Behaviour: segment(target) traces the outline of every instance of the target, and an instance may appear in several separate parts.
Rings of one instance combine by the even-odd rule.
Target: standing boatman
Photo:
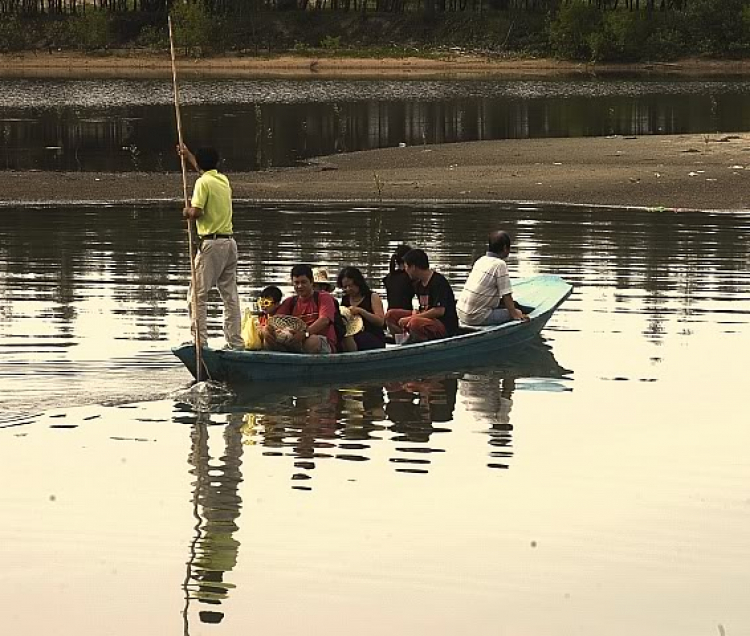
[[[241,315],[236,275],[238,258],[237,246],[233,236],[232,194],[228,178],[217,170],[220,154],[213,148],[201,148],[193,155],[185,144],[177,147],[178,152],[200,175],[195,184],[190,206],[183,209],[183,217],[195,220],[199,242],[195,263],[196,308],[192,307],[192,286],[188,295],[188,306],[191,317],[196,312],[200,342],[205,347],[208,339],[207,326],[207,306],[208,294],[213,287],[217,288],[224,304],[224,333],[228,348],[244,350],[244,342],[241,335]],[[195,331],[195,322],[192,322],[191,330]]]

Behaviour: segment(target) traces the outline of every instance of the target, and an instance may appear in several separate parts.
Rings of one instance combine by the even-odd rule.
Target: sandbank
[[[631,207],[740,211],[750,209],[750,133],[729,134],[503,140],[392,148],[321,157],[302,167],[230,174],[236,200],[258,202],[284,201],[385,203],[390,202],[528,202]],[[98,203],[172,201],[178,206],[182,196],[181,173],[91,173],[21,172],[5,171],[0,199],[4,204],[33,203]]]

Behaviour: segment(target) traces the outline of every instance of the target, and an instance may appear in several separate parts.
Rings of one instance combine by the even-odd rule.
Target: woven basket
[[[277,340],[281,343],[285,343],[290,340],[296,332],[306,330],[306,323],[301,319],[297,317],[288,315],[275,315],[268,318],[268,324],[273,330]]]
[[[299,317],[288,315],[275,315],[268,318],[268,325],[273,327],[275,330],[282,329],[293,331],[305,330],[306,326],[305,322]]]

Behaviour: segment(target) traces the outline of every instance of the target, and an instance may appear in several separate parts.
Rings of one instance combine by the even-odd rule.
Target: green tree
[[[745,40],[743,13],[748,4],[747,0],[690,0],[687,6],[686,16],[690,25],[691,34],[701,53],[726,54],[737,50]]]
[[[200,55],[212,45],[214,31],[217,26],[217,18],[211,16],[202,1],[185,1],[174,3],[171,15],[174,27],[174,34],[175,46],[184,49],[186,54]]]
[[[551,21],[549,29],[550,45],[554,54],[561,58],[574,59],[593,59],[595,36],[602,28],[603,12],[598,8],[588,3],[572,2],[561,7],[555,19]]]

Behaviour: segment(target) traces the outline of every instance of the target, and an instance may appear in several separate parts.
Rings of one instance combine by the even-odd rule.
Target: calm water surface
[[[750,130],[750,83],[736,78],[684,81],[657,78],[584,78],[573,80],[379,80],[189,79],[182,84],[183,124],[187,140],[194,145],[213,143],[223,150],[226,170],[234,171],[293,165],[315,156],[392,146],[510,138],[736,132]],[[174,116],[170,80],[109,79],[65,80],[0,78],[0,169],[28,169],[101,171],[176,170]]]
[[[429,374],[354,385],[249,387],[238,393],[187,393],[189,376],[169,353],[169,346],[189,338],[184,302],[188,275],[182,223],[176,210],[156,207],[6,209],[0,232],[0,476],[3,634],[201,634],[532,634],[697,635],[750,633],[750,481],[747,358],[750,347],[750,215],[456,206],[361,209],[302,207],[237,207],[241,294],[246,302],[266,283],[286,284],[289,266],[299,260],[329,266],[358,263],[377,287],[392,247],[403,239],[428,249],[435,266],[460,287],[489,227],[505,227],[517,240],[509,266],[517,276],[557,272],[577,287],[533,348],[495,360],[477,360],[450,374]],[[213,304],[211,334],[220,345],[220,309]]]

